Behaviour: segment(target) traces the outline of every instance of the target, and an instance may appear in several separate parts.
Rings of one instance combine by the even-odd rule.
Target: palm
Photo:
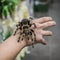
[[[34,30],[34,32],[36,35],[36,42],[33,44],[39,43],[46,44],[46,40],[42,37],[45,36],[51,36],[52,34],[52,32],[47,30],[48,31],[43,30],[43,29],[54,26],[55,24],[56,26],[56,22],[51,19],[53,18],[49,17],[44,17],[39,19],[33,20],[32,21],[34,24],[35,22],[36,28],[33,27],[35,26],[30,27]],[[32,40],[27,40],[27,42],[24,38],[23,42],[24,40],[25,45],[31,45],[32,44]],[[20,30],[16,33],[16,34],[20,32]]]
[[[56,25],[55,21],[53,21],[51,17],[44,17],[42,18],[31,21],[36,24],[36,28],[32,27],[32,28],[34,31],[36,35],[36,42],[34,43],[39,43],[46,44],[46,40],[42,37],[45,36],[51,36],[52,34],[52,32],[50,31],[46,31],[42,29],[46,28]],[[32,43],[31,39],[29,42],[28,40],[28,45],[31,45]]]

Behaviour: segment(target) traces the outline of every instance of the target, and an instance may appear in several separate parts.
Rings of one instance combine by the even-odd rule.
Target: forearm
[[[5,42],[0,45],[0,60],[14,60],[14,59],[21,50],[25,47],[25,43],[23,42],[17,42],[18,36],[19,35],[15,36],[12,36],[5,41]]]

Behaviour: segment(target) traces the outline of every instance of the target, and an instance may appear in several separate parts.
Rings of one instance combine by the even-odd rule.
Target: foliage
[[[21,0],[0,0],[0,17],[5,16],[3,17],[7,17],[10,13],[11,16],[13,12],[14,11],[16,6],[20,1]]]

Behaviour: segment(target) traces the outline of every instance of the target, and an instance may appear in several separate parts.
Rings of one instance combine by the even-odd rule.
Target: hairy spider
[[[31,27],[33,24],[35,28],[36,26],[33,22],[32,24],[32,20],[31,22],[32,18],[28,19],[24,19],[16,25],[17,28],[14,34],[14,36],[19,28],[20,30],[20,34],[19,32],[20,35],[18,39],[18,43],[20,40],[24,40],[24,37],[26,41],[28,44],[27,40],[31,40],[32,42],[32,47],[34,47],[34,45],[33,45],[36,40],[36,36],[33,29]]]

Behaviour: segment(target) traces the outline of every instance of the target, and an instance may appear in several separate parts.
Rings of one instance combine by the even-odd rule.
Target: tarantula
[[[31,27],[33,24],[35,28],[36,26],[33,22],[32,24],[32,20],[31,22],[32,18],[28,19],[24,19],[16,25],[17,28],[14,34],[14,36],[19,28],[20,30],[20,34],[19,32],[20,35],[18,39],[18,43],[20,40],[24,40],[24,37],[27,43],[27,40],[32,40],[32,47],[34,47],[34,45],[33,45],[36,40],[36,36],[33,29]]]

